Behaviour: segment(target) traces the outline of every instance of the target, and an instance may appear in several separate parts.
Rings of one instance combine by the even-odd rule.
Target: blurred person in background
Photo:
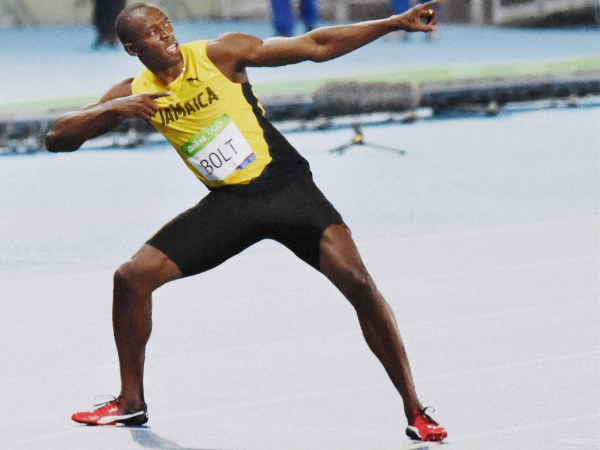
[[[273,19],[273,23],[276,35],[280,36],[291,37],[294,33],[294,13],[292,9],[291,0],[271,0]],[[319,12],[316,0],[300,0],[300,16],[307,32],[313,30],[319,18]]]
[[[115,20],[119,13],[125,6],[126,0],[95,0],[94,2],[93,23],[96,29],[97,37],[93,47],[97,49],[105,46],[108,47],[116,47],[118,42],[117,35],[115,29]]]

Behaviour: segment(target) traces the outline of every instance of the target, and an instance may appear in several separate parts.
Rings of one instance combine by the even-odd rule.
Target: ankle
[[[417,402],[413,405],[411,405],[405,408],[405,414],[407,419],[409,423],[413,423],[416,417],[423,412],[424,408],[421,404]]]
[[[120,394],[116,401],[117,404],[127,411],[130,412],[138,411],[144,409],[146,405],[143,398],[137,397],[127,397],[122,394]]]

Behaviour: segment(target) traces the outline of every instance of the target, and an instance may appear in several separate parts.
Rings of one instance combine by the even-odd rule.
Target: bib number
[[[188,162],[206,179],[212,181],[222,181],[237,170],[241,170],[257,158],[251,147],[237,126],[227,115],[223,115],[197,133],[186,143],[181,147]]]

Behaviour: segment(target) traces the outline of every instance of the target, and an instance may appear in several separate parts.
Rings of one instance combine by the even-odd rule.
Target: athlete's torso
[[[280,168],[307,167],[307,163],[277,130],[264,118],[264,110],[254,95],[248,82],[241,84],[232,82],[212,63],[206,54],[206,41],[196,41],[181,45],[185,68],[177,79],[165,87],[147,68],[132,81],[133,94],[170,91],[170,95],[154,100],[161,110],[151,119],[152,125],[165,136],[198,178],[211,188],[227,185],[247,184],[264,173],[267,166]]]

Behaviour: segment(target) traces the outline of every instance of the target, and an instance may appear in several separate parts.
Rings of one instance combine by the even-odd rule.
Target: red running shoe
[[[72,419],[76,422],[88,425],[142,425],[148,421],[147,407],[145,403],[142,409],[134,412],[127,411],[118,403],[118,399],[113,398],[112,400],[96,405],[96,410],[89,412],[79,412],[72,415]]]
[[[446,438],[447,434],[446,430],[433,420],[426,412],[428,410],[435,411],[431,408],[427,407],[420,410],[415,410],[415,417],[412,423],[410,423],[406,430],[406,435],[412,439],[424,441],[434,441],[439,442]]]

